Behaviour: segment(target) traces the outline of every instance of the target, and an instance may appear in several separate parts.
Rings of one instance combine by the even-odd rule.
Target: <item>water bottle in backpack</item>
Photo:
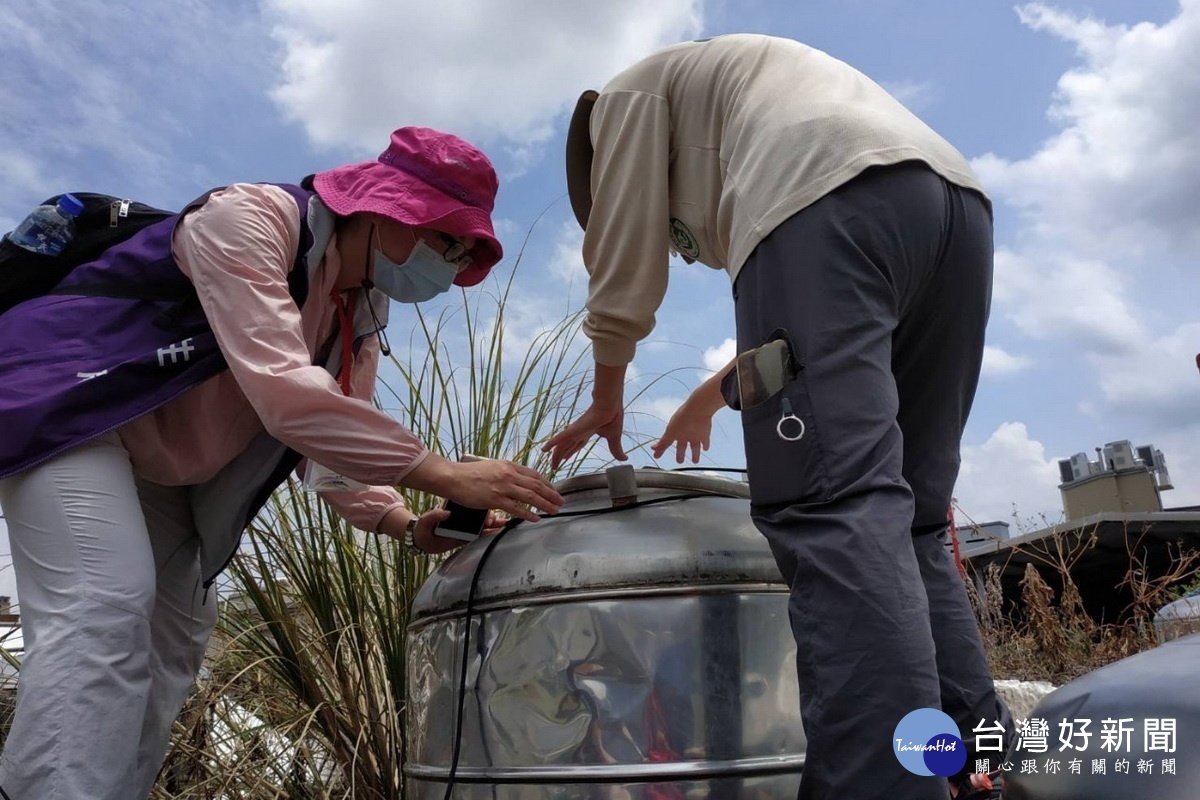
[[[83,203],[72,194],[63,194],[54,205],[41,205],[34,209],[15,230],[8,234],[7,239],[17,245],[32,252],[45,255],[58,255],[63,251],[74,235],[75,229],[75,219],[84,209]]]

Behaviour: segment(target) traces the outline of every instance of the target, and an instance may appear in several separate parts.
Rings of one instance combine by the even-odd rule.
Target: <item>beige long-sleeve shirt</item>
[[[307,302],[299,309],[290,296],[287,278],[299,249],[300,219],[295,201],[284,190],[268,185],[236,184],[218,192],[179,223],[172,243],[177,264],[192,281],[229,369],[197,386],[166,405],[123,426],[118,430],[138,474],[165,485],[192,485],[209,479],[241,452],[264,429],[286,445],[335,472],[372,486],[366,490],[322,493],[322,497],[353,526],[374,531],[385,513],[404,504],[393,488],[429,454],[413,433],[371,404],[379,355],[376,337],[365,339],[352,366],[350,396],[344,396],[336,380],[322,367],[312,366],[315,353],[332,332],[337,308],[331,295],[342,267],[334,233],[311,280]]]
[[[690,259],[728,272],[732,281],[756,245],[780,223],[870,167],[919,159],[949,181],[984,194],[965,159],[948,143],[869,78],[827,54],[791,40],[757,35],[733,35],[675,45],[650,56],[617,75],[599,94],[590,121],[595,153],[591,176],[593,203],[583,246],[583,258],[590,275],[585,332],[591,338],[596,362],[617,367],[632,360],[637,343],[654,328],[654,317],[666,291],[670,248]]]

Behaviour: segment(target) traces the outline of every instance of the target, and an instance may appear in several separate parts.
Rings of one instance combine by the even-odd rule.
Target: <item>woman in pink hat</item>
[[[145,798],[162,763],[170,729],[201,662],[217,609],[207,590],[236,547],[241,531],[273,488],[294,468],[345,520],[362,529],[394,537],[423,553],[445,552],[461,542],[434,535],[446,512],[411,513],[393,487],[400,485],[533,521],[535,511],[556,512],[563,499],[535,470],[502,460],[455,463],[429,452],[413,433],[371,403],[388,301],[422,302],[451,288],[479,284],[503,254],[490,222],[498,181],[488,158],[459,138],[425,128],[402,128],[378,159],[320,172],[296,186],[238,183],[215,192],[74,271],[50,299],[31,300],[2,314],[3,323],[21,332],[0,347],[0,386],[21,386],[37,377],[39,390],[18,397],[0,387],[0,425],[17,432],[0,449],[0,496],[11,539],[26,646],[16,712],[0,765],[0,787],[11,798]],[[144,299],[147,275],[188,286],[188,301],[164,310],[162,298]],[[84,273],[126,291],[72,292],[72,281]],[[55,424],[14,424],[32,416]]]

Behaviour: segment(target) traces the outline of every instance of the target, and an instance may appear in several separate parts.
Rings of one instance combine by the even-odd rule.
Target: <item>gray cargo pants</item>
[[[941,708],[957,722],[968,749],[966,772],[975,770],[974,729],[982,719],[1012,724],[994,691],[973,612],[945,541],[947,513],[959,466],[959,444],[978,379],[990,299],[993,248],[991,214],[984,200],[915,162],[870,170],[784,222],[760,243],[741,270],[734,287],[739,352],[761,345],[780,327],[787,331],[801,371],[778,395],[742,413],[754,522],[767,539],[791,591],[790,618],[797,645],[801,708],[809,748],[799,794],[800,800],[946,800],[946,779],[914,775],[902,767],[893,753],[892,735],[898,722],[915,708]],[[775,428],[788,405],[806,424],[799,441],[782,440]]]

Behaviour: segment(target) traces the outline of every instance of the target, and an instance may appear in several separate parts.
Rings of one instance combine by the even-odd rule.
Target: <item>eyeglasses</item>
[[[469,268],[473,260],[466,246],[448,234],[438,232],[437,236],[446,247],[442,254],[443,259],[447,262],[455,265],[460,273]]]

